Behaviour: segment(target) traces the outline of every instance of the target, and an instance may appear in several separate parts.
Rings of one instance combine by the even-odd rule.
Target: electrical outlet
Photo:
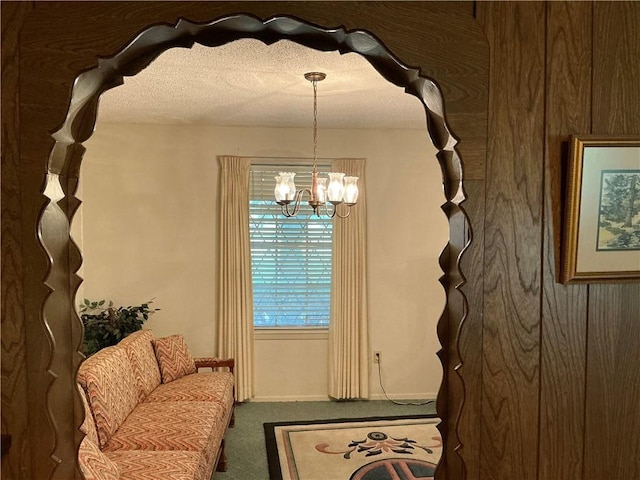
[[[374,351],[373,356],[373,363],[377,363],[375,364],[381,363],[381,351]]]

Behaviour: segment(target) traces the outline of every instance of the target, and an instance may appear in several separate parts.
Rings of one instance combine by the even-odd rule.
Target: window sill
[[[323,340],[328,339],[328,328],[324,327],[306,327],[302,328],[254,328],[254,340]]]

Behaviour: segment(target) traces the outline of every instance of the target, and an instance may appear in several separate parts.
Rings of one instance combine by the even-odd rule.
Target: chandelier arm
[[[289,210],[289,204],[287,203],[285,203],[281,205],[281,210],[283,215],[288,218],[294,216]]]
[[[294,208],[291,216],[296,216],[300,209],[301,205],[302,198],[305,191],[308,191],[308,189],[302,189],[297,191],[294,197]]]
[[[334,215],[337,215],[339,219],[344,219],[350,216],[351,211],[351,207],[347,205],[347,208],[346,215],[341,215],[337,210],[337,206],[335,206]]]
[[[333,205],[333,209],[334,210],[330,211],[328,205],[329,202],[328,202],[324,204],[325,210],[327,217],[332,218],[336,215],[336,205],[332,204]]]
[[[293,212],[291,216],[295,217],[298,213],[300,211],[300,207],[302,204],[302,198],[306,192],[310,197],[311,196],[311,192],[312,191],[307,188],[301,188],[301,189],[297,191],[295,196],[294,199],[294,203]]]
[[[302,191],[298,191],[294,196],[294,200],[281,204],[281,210],[282,214],[286,217],[292,217],[296,215],[300,207],[301,195]],[[291,204],[293,204],[293,211],[290,211],[289,206]]]

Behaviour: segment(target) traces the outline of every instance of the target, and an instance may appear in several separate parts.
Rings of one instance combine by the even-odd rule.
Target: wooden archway
[[[460,365],[457,339],[467,313],[467,299],[460,289],[464,282],[459,262],[463,251],[470,243],[470,223],[461,205],[466,198],[463,186],[462,162],[456,148],[457,140],[446,125],[444,98],[435,80],[420,75],[420,70],[403,65],[373,34],[363,30],[325,29],[290,16],[276,16],[264,20],[245,14],[228,16],[210,22],[196,23],[181,19],[174,25],[161,24],[150,26],[112,57],[99,59],[98,66],[79,75],[74,82],[70,106],[64,124],[52,135],[55,141],[48,160],[46,183],[43,190],[47,203],[39,218],[38,231],[40,242],[47,254],[50,269],[44,282],[50,291],[41,309],[43,326],[52,346],[46,380],[47,409],[56,439],[75,437],[75,445],[59,440],[51,457],[60,459],[73,458],[81,439],[75,432],[82,421],[83,411],[75,390],[75,375],[81,361],[82,325],[75,312],[73,300],[81,280],[76,274],[81,264],[81,253],[69,236],[70,223],[80,202],[75,196],[79,170],[84,151],[83,143],[90,137],[95,126],[99,97],[105,91],[123,83],[123,77],[137,74],[165,50],[176,47],[189,48],[195,43],[213,47],[243,38],[253,38],[268,44],[281,40],[289,40],[311,48],[327,51],[351,52],[361,54],[386,79],[420,100],[424,106],[428,134],[438,151],[437,156],[442,172],[446,202],[442,207],[450,223],[451,238],[439,259],[444,274],[441,281],[447,295],[446,307],[438,324],[438,336],[442,348],[438,355],[442,363],[444,374],[436,409],[442,421],[439,426],[445,444],[452,443],[446,451],[459,446],[456,429],[460,408],[452,408],[447,399],[448,372]],[[435,478],[441,478],[446,460],[444,456]]]

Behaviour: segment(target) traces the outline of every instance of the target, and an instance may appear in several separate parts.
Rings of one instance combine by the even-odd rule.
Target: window
[[[298,187],[311,185],[311,165],[284,166],[257,164],[251,166],[249,215],[253,287],[254,327],[327,327],[329,322],[332,257],[332,219],[311,216],[311,208],[305,203],[296,217],[284,217],[274,199],[275,176],[281,171],[296,172],[295,182]],[[330,167],[319,165],[319,171],[328,171]]]

